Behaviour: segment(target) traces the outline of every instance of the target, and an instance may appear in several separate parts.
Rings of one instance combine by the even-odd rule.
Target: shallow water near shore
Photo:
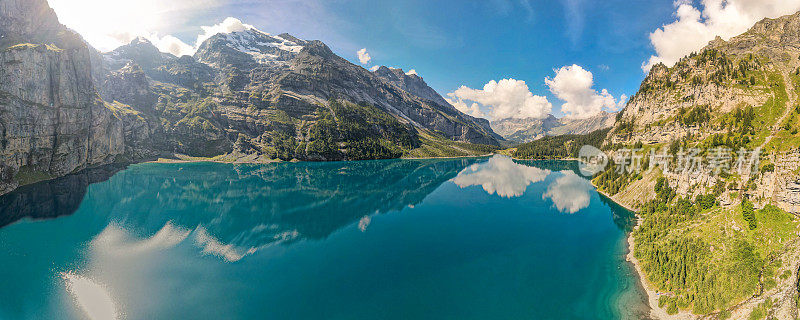
[[[633,267],[625,261],[627,236],[635,216],[596,192],[587,179],[578,175],[575,162],[519,161],[497,156],[485,158],[237,165],[212,163],[152,163],[133,165],[121,171],[111,170],[77,175],[29,186],[0,198],[0,264],[4,265],[0,290],[0,319],[261,319],[640,319],[649,312]]]

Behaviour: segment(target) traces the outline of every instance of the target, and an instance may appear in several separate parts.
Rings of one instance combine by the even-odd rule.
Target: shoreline
[[[346,160],[324,161],[314,161],[292,160],[287,161],[271,159],[262,159],[243,160],[239,159],[232,161],[219,160],[212,158],[195,158],[191,157],[183,158],[179,157],[171,158],[159,158],[154,160],[139,162],[140,163],[201,163],[205,162],[210,163],[233,164],[260,164],[283,163],[321,162],[339,162],[362,161],[391,160],[423,160],[446,159],[482,158],[496,155],[494,152],[489,154],[479,155],[451,156],[445,157],[419,157],[405,158],[381,159],[359,160]]]
[[[645,292],[648,306],[650,310],[649,314],[652,319],[665,320],[691,320],[699,318],[686,311],[680,311],[676,314],[672,315],[668,314],[665,309],[660,307],[658,302],[660,294],[649,282],[646,278],[640,262],[635,256],[634,252],[635,248],[635,240],[633,236],[633,231],[637,229],[643,221],[639,213],[628,205],[616,200],[605,192],[600,190],[592,183],[596,191],[615,203],[634,213],[636,218],[636,223],[632,230],[626,234],[626,240],[628,252],[626,256],[626,261],[632,264],[640,285]]]
[[[633,235],[633,230],[627,234],[626,240],[628,247],[628,253],[625,259],[633,265],[641,286],[644,290],[647,296],[647,299],[650,310],[650,316],[654,319],[687,320],[697,319],[697,317],[686,311],[680,311],[676,314],[672,315],[668,314],[665,309],[659,307],[658,302],[660,294],[648,281],[645,276],[639,261],[634,255],[635,243]],[[637,222],[633,229],[638,228],[642,221],[637,214]]]

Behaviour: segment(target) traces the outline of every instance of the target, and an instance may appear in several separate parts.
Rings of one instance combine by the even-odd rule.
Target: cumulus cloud
[[[146,38],[151,41],[161,52],[167,52],[179,57],[185,55],[193,55],[196,51],[195,47],[187,44],[181,40],[171,35],[167,35],[163,37],[159,37],[157,34],[153,34]]]
[[[197,37],[194,45],[190,45],[174,36],[170,35],[161,36],[157,33],[145,33],[119,32],[109,35],[116,41],[126,44],[139,37],[147,39],[162,52],[170,53],[177,56],[188,55],[193,55],[202,43],[215,35],[236,32],[240,32],[253,29],[257,30],[254,26],[247,24],[236,18],[228,17],[221,22],[211,26],[200,26],[202,31]]]
[[[461,111],[471,115],[482,114],[482,117],[493,121],[511,118],[537,118],[541,119],[547,117],[552,109],[552,104],[543,96],[533,95],[524,80],[504,79],[499,81],[492,80],[481,89],[474,89],[464,86],[448,94],[448,101]]]
[[[409,75],[418,75],[417,71],[414,69],[412,69],[408,71],[404,74]]]
[[[461,171],[452,181],[459,187],[464,188],[471,186],[481,186],[486,193],[493,194],[507,198],[522,196],[530,184],[542,181],[550,174],[549,170],[540,169],[535,167],[531,167],[515,163],[511,158],[497,155],[491,158],[486,162],[473,165]]]
[[[546,191],[542,196],[542,199],[551,199],[554,205],[560,212],[573,214],[589,206],[590,200],[590,191],[592,187],[589,182],[571,171],[561,171],[562,176],[558,178],[549,185]]]
[[[468,104],[461,100],[456,100],[445,98],[446,101],[452,105],[458,110],[463,113],[477,118],[489,118],[489,116],[482,111],[478,103],[474,103]]]
[[[360,63],[365,65],[369,63],[371,61],[371,57],[366,48],[363,48],[357,51],[357,56]]]
[[[374,66],[373,66],[370,68],[368,69],[373,72],[377,71],[380,67],[381,66],[376,65]]]
[[[549,88],[552,93],[565,102],[561,107],[561,111],[571,118],[588,118],[600,112],[604,109],[613,112],[621,109],[627,99],[626,95],[621,95],[619,99],[615,99],[605,88],[598,92],[592,88],[594,84],[593,79],[593,74],[577,65],[565,66],[555,71],[556,75],[552,78],[545,78],[545,83]]]
[[[663,63],[669,66],[673,65],[681,58],[693,52],[701,49],[717,36],[727,40],[746,31],[758,21],[764,18],[775,18],[787,14],[791,14],[800,10],[800,2],[788,0],[767,1],[759,0],[701,0],[698,6],[694,6],[691,0],[679,0],[674,2],[676,9],[675,14],[676,20],[657,29],[650,34],[650,41],[657,53],[643,63],[642,67],[645,72],[658,63]]]
[[[248,30],[255,29],[255,27],[248,24],[244,24],[241,20],[232,17],[228,17],[218,24],[211,26],[201,26],[203,33],[198,36],[195,44],[195,48],[199,47],[201,44],[213,36],[217,34],[225,34],[235,32],[240,32]]]

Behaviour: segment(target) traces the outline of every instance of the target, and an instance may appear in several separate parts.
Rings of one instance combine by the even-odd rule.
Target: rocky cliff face
[[[177,57],[160,52],[147,40],[140,38],[109,53],[101,54],[87,45],[80,36],[61,25],[45,0],[8,0],[0,2],[0,170],[0,194],[29,183],[116,161],[133,162],[176,153],[207,157],[224,155],[235,158],[243,156],[270,159],[333,160],[389,158],[398,157],[432,139],[447,139],[475,143],[498,145],[501,138],[493,133],[486,122],[462,114],[445,102],[417,76],[392,83],[337,56],[323,43],[298,39],[288,34],[274,36],[252,29],[215,36],[204,42],[195,56]]]
[[[594,131],[611,127],[615,125],[617,113],[609,113],[604,111],[596,115],[585,119],[574,119],[566,117],[559,119],[550,114],[547,118],[541,119],[532,118],[520,119],[510,118],[492,122],[492,129],[507,140],[517,143],[524,143],[540,139],[546,136],[553,136],[569,134],[587,134]]]
[[[0,46],[4,48],[19,43],[41,43],[54,44],[62,48],[66,48],[75,40],[79,39],[79,37],[65,28],[59,23],[55,13],[49,6],[46,1],[36,0],[4,0],[0,5]]]
[[[0,150],[0,193],[5,193],[20,185],[47,178],[60,176],[89,167],[112,162],[123,151],[122,122],[107,108],[99,97],[93,85],[91,60],[89,49],[78,36],[60,25],[44,0],[15,1],[11,0],[0,3],[0,34],[4,35],[4,45],[0,51]]]
[[[374,72],[377,76],[402,89],[407,92],[412,94],[420,98],[432,101],[443,106],[447,106],[449,105],[444,98],[433,89],[426,84],[422,78],[415,74],[408,74],[401,69],[384,67],[386,66],[381,66]]]
[[[109,70],[100,82],[105,100],[121,102],[120,108],[139,115],[149,123],[151,133],[164,134],[159,140],[166,142],[151,153],[175,152],[198,156],[236,155],[249,154],[273,158],[309,160],[339,160],[376,157],[394,157],[420,145],[419,130],[459,141],[497,145],[500,137],[493,133],[486,122],[462,114],[446,103],[442,104],[417,96],[378,76],[337,56],[322,42],[301,40],[286,34],[274,36],[252,29],[233,33],[215,35],[202,44],[194,57],[176,57],[152,54],[156,49],[151,43],[137,39],[127,46],[104,55],[102,69]],[[439,96],[417,76],[416,88],[424,87]],[[331,133],[326,119],[329,115],[337,125]],[[356,127],[342,126],[342,121],[355,121]],[[140,61],[149,67],[137,68]]]
[[[745,318],[756,308],[765,308],[766,314],[778,318],[794,318],[797,314],[797,271],[800,266],[797,242],[796,218],[800,210],[800,110],[797,106],[800,81],[800,13],[773,19],[764,19],[743,34],[726,41],[718,38],[710,42],[705,48],[682,59],[672,67],[661,65],[654,66],[606,139],[607,151],[612,154],[625,154],[619,148],[640,148],[659,150],[670,157],[666,165],[652,166],[644,174],[618,175],[610,185],[606,180],[608,171],[596,179],[610,190],[613,197],[630,207],[644,210],[641,225],[669,236],[636,238],[636,246],[661,248],[674,238],[683,241],[701,239],[699,250],[713,255],[711,265],[730,258],[730,248],[743,238],[752,245],[765,262],[757,267],[768,271],[773,261],[783,261],[776,268],[785,274],[779,278],[763,272],[753,277],[759,287],[738,299],[732,307],[724,306],[733,318]],[[677,205],[698,202],[700,195],[712,196],[720,206],[678,219],[692,209]],[[737,170],[738,150],[761,150],[752,169]],[[675,201],[660,199],[655,193],[660,176],[675,193]],[[727,156],[733,170],[721,169],[722,174],[714,173],[714,161],[725,161]],[[765,208],[752,217],[744,213],[745,202],[753,203],[756,209]],[[663,276],[663,270],[644,267],[648,278]],[[665,202],[674,209],[654,208],[652,200]],[[668,254],[658,258],[663,260],[681,259]],[[659,290],[686,290],[680,286],[665,288]],[[668,305],[669,298],[660,298],[659,304]],[[782,223],[771,225],[772,219],[784,219]],[[785,238],[780,228],[791,230]],[[767,205],[774,206],[792,214],[786,214]],[[738,290],[742,287],[738,282],[732,286]],[[658,220],[668,216],[673,221]],[[691,154],[693,147],[699,154]]]
[[[767,165],[773,158],[790,159],[786,152],[791,152],[800,147],[796,141],[800,124],[795,106],[800,88],[800,38],[797,33],[800,26],[800,13],[775,19],[763,19],[748,31],[727,41],[717,38],[701,51],[687,56],[670,68],[662,64],[654,66],[622,113],[621,119],[609,134],[609,143],[628,145],[639,142],[665,148],[670,145],[687,148],[723,147],[735,150],[761,148],[762,154],[758,166]],[[728,188],[738,193],[750,194],[766,203],[779,199],[790,199],[796,197],[785,193],[793,188],[790,184],[797,180],[793,175],[794,169],[783,167],[795,161],[782,161],[780,173],[767,173],[754,176],[755,185],[764,185],[755,190],[747,187],[751,182],[745,176]],[[704,192],[723,179],[709,174],[678,173],[665,175],[680,194],[692,196]],[[795,206],[787,202],[786,209],[792,211]]]

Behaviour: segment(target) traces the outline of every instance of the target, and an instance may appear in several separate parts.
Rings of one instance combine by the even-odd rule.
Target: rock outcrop
[[[44,0],[9,1],[0,2],[0,32],[3,36],[4,45],[0,52],[0,157],[0,194],[8,192],[19,185],[53,177],[62,176],[88,167],[111,163],[123,152],[122,121],[108,109],[98,95],[93,84],[90,50],[80,37],[59,24],[55,15]]]
[[[403,69],[380,66],[374,73],[379,77],[400,88],[407,92],[412,94],[420,98],[432,101],[443,106],[449,106],[450,104],[440,95],[433,89],[427,85],[421,77],[414,73],[407,73],[402,70]]]

